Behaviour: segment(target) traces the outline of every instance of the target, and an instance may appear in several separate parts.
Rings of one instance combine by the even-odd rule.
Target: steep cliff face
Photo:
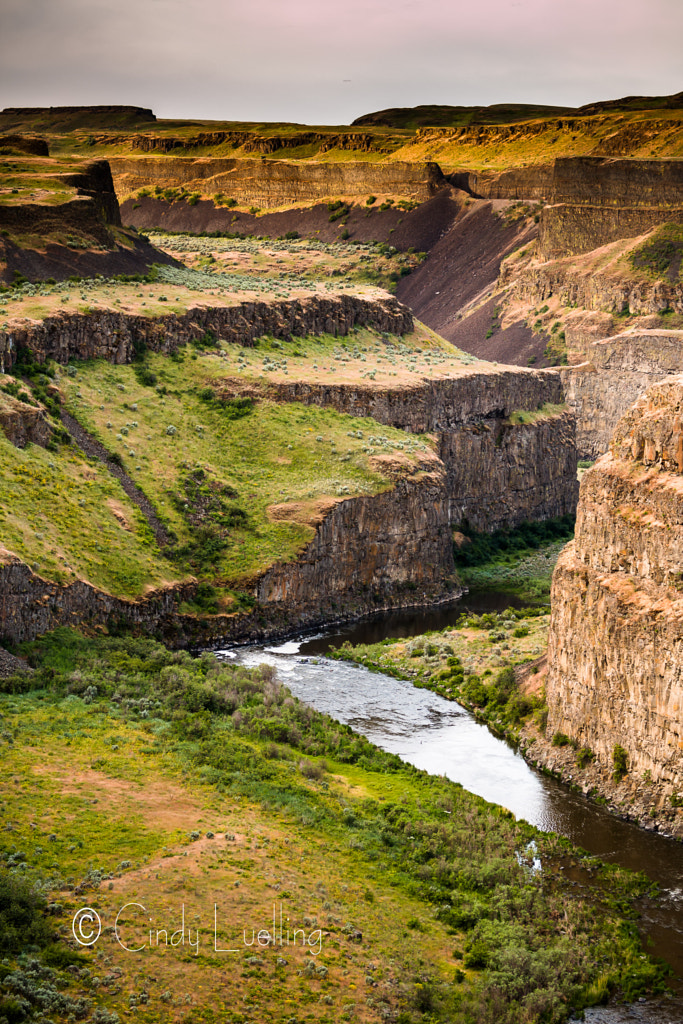
[[[660,224],[683,219],[683,160],[629,160],[592,157],[574,157],[555,160],[548,206],[542,212],[539,233],[539,248],[546,258],[584,253],[621,238],[635,237]]]
[[[170,586],[137,600],[118,599],[81,579],[65,587],[45,580],[13,556],[0,550],[0,638],[14,643],[33,638],[59,625],[104,625],[119,621],[139,630],[161,636],[170,644],[204,643],[219,640],[247,640],[385,609],[417,606],[457,597],[461,591],[454,569],[444,468],[436,454],[427,452],[418,467],[396,464],[394,488],[374,496],[329,501],[319,509],[315,536],[295,562],[273,565],[253,582],[258,605],[254,613],[197,617],[180,611],[180,605],[194,597],[197,585],[195,581]],[[270,512],[278,521],[298,520],[300,508],[276,504]]]
[[[640,395],[656,382],[663,378],[683,372],[683,332],[671,330],[634,330],[595,341],[583,346],[584,364],[560,369],[567,402],[575,413],[577,426],[577,447],[580,458],[594,459],[606,452],[613,432],[618,422]]]
[[[262,576],[257,585],[258,600],[264,607],[288,614],[296,607],[299,621],[312,622],[331,617],[342,610],[359,614],[384,606],[410,605],[446,597],[459,592],[455,578],[444,465],[434,453],[425,457],[414,475],[399,478],[394,489],[372,498],[360,498],[335,504],[319,525],[315,538],[295,563],[275,566]],[[297,516],[297,509],[280,505],[272,510],[279,520]]]
[[[537,413],[546,404],[562,406],[562,378],[553,371],[475,369],[457,378],[426,381],[398,389],[294,382],[269,386],[269,394],[280,399],[330,407],[353,415],[373,417],[376,421],[416,433],[435,433],[439,441],[439,455],[445,465],[449,523],[458,524],[464,519],[481,531],[516,525],[525,520],[550,518],[573,512],[577,501],[575,420],[571,410]],[[516,423],[509,418],[516,411],[530,412],[529,422]],[[239,382],[233,382],[235,393],[240,391]]]
[[[683,602],[681,568],[683,561],[683,376],[651,387],[619,422],[609,450],[584,477],[581,487],[575,540],[563,551],[553,578],[547,693],[549,710],[548,735],[561,732],[594,751],[605,768],[611,767],[614,748],[617,744],[627,751],[629,772],[622,787],[634,798],[647,780],[653,780],[660,806],[683,789]]]
[[[409,310],[393,299],[369,301],[349,295],[322,299],[315,296],[307,299],[269,303],[249,302],[223,307],[201,307],[190,310],[183,316],[174,315],[154,318],[107,311],[84,314],[65,314],[15,329],[0,331],[0,367],[4,373],[10,370],[22,348],[28,348],[39,363],[51,358],[60,363],[67,363],[70,358],[103,359],[115,363],[129,363],[133,358],[138,345],[159,352],[169,353],[210,331],[222,340],[248,346],[258,337],[268,334],[278,339],[325,333],[344,336],[354,326],[368,326],[380,331],[400,335],[413,329],[413,320]]]
[[[44,414],[44,409],[36,407],[0,391],[0,429],[15,447],[23,448],[30,443],[46,446],[52,435],[52,429]]]
[[[380,164],[348,161],[336,163],[315,163],[252,159],[164,157],[113,157],[109,160],[118,196],[124,196],[148,186],[175,187],[180,185],[208,196],[221,192],[243,204],[267,208],[308,203],[312,201],[340,196],[365,198],[371,193],[384,194],[422,201],[427,200],[446,182],[437,164],[393,162]]]
[[[486,531],[515,526],[525,521],[552,518],[574,513],[578,493],[576,470],[575,421],[573,413],[567,411],[540,416],[530,423],[511,423],[503,419],[481,421],[457,430],[443,433],[440,438],[440,454],[447,468],[451,523],[458,524],[465,520],[476,529]]]

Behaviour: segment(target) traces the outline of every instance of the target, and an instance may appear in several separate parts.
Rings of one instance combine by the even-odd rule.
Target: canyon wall
[[[555,159],[548,205],[543,209],[539,227],[539,249],[547,259],[584,253],[621,238],[635,237],[662,223],[683,221],[683,160],[631,160],[595,157],[573,157]]]
[[[286,205],[303,205],[323,199],[341,197],[366,199],[369,194],[385,194],[423,202],[447,182],[437,164],[428,162],[416,163],[393,162],[377,163],[348,161],[319,163],[258,159],[163,157],[111,157],[109,161],[118,195],[125,196],[144,187],[158,186],[162,188],[184,186],[187,190],[210,196],[220,192],[244,205],[252,205],[266,209]]]
[[[180,605],[196,594],[196,580],[172,585],[136,600],[119,599],[79,579],[66,587],[44,580],[7,552],[0,553],[0,639],[7,644],[29,640],[60,625],[124,625],[158,636],[173,645],[257,639],[268,635],[383,610],[424,605],[457,597],[461,592],[454,569],[443,464],[434,453],[427,452],[417,467],[403,466],[398,472],[394,487],[377,495],[329,501],[320,511],[315,536],[294,562],[272,565],[253,582],[258,603],[254,613],[197,617],[180,611]],[[271,510],[280,522],[296,515],[297,511],[281,505]]]
[[[131,362],[139,348],[168,353],[193,340],[200,339],[208,332],[225,341],[248,346],[257,338],[267,334],[279,339],[325,333],[345,336],[353,326],[370,327],[383,332],[400,335],[413,330],[413,320],[409,310],[392,298],[372,300],[343,295],[329,298],[310,298],[269,303],[252,301],[224,307],[197,307],[182,315],[171,314],[155,318],[106,311],[83,314],[60,314],[26,326],[0,330],[0,370],[8,373],[22,348],[28,349],[39,363],[51,358],[65,365],[71,358],[90,359],[100,358],[118,364]]]
[[[511,300],[532,307],[545,302],[554,296],[561,306],[580,307],[584,310],[639,315],[657,314],[667,309],[683,314],[683,283],[679,281],[648,279],[624,273],[619,274],[612,268],[602,274],[590,259],[587,263],[575,263],[570,256],[528,266],[520,271],[512,261],[502,265],[499,281],[501,287],[510,286],[509,295]]]
[[[560,368],[566,400],[576,417],[576,441],[579,458],[595,459],[607,451],[612,434],[621,418],[641,394],[650,386],[663,378],[683,372],[683,331],[665,330],[635,330],[600,339],[584,346],[584,362],[579,365]]]
[[[608,451],[584,476],[580,493],[575,540],[564,549],[553,576],[547,677],[548,735],[560,732],[593,751],[604,767],[611,767],[615,744],[626,749],[629,771],[625,784],[637,789],[652,782],[663,800],[683,791],[683,429],[683,375],[652,386],[620,420]]]
[[[530,520],[551,518],[573,512],[577,501],[575,420],[572,411],[538,412],[546,403],[561,407],[563,400],[561,376],[554,371],[508,370],[475,367],[457,378],[424,381],[399,388],[294,382],[269,386],[268,393],[280,400],[327,406],[352,415],[373,417],[376,421],[416,433],[436,433],[441,457],[445,466],[449,522],[457,525],[465,519],[476,529],[488,531]],[[515,423],[510,416],[516,411],[531,413],[528,423]],[[239,382],[234,382],[234,391],[239,392]]]
[[[284,617],[295,615],[298,622],[307,623],[332,618],[341,612],[359,614],[386,607],[425,603],[461,593],[455,575],[444,465],[435,453],[424,454],[416,472],[408,476],[403,469],[393,489],[372,497],[357,498],[336,503],[319,525],[315,537],[295,562],[273,566],[258,581],[256,593],[263,608],[281,610]],[[287,506],[278,506],[272,511],[280,521],[289,515]]]

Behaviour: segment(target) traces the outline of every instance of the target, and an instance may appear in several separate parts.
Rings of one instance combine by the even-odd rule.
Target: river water
[[[513,603],[507,595],[469,595],[459,602],[424,612],[397,613],[273,645],[253,646],[216,651],[217,656],[250,666],[265,663],[275,666],[282,682],[302,701],[348,725],[382,748],[433,774],[442,774],[476,794],[505,807],[542,830],[558,832],[588,852],[632,870],[643,871],[662,886],[662,898],[642,905],[640,927],[652,951],[673,965],[678,993],[683,998],[683,845],[613,817],[607,811],[530,767],[508,743],[495,737],[466,710],[432,692],[357,665],[331,660],[324,655],[344,642],[372,644],[388,636],[409,636],[451,625],[463,610],[479,611],[501,610]],[[596,1024],[682,1024],[683,999],[625,1007],[610,1007],[587,1011],[586,1018]],[[579,869],[567,867],[567,875],[578,887],[591,884]]]

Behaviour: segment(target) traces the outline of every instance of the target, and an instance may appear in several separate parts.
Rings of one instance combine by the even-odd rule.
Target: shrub
[[[594,752],[588,747],[586,746],[579,749],[576,755],[577,765],[582,769],[586,767],[595,757]]]
[[[563,747],[571,743],[570,738],[565,734],[561,732],[557,732],[553,735],[552,742],[552,746],[557,747]]]
[[[628,752],[619,744],[615,744],[612,755],[614,768],[613,775],[614,780],[618,782],[628,773]]]
[[[45,946],[54,940],[54,930],[49,923],[47,916],[47,906],[44,897],[35,892],[29,883],[3,868],[0,872],[0,954],[16,954],[29,945]]]
[[[372,206],[376,201],[377,196],[371,195],[367,197],[366,204],[368,206]]]

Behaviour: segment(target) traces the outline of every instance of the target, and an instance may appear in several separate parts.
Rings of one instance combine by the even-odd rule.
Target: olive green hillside
[[[267,665],[254,670],[167,650],[154,641],[107,637],[88,640],[74,631],[60,630],[20,649],[34,671],[0,683],[0,759],[11,766],[0,781],[0,808],[4,823],[0,845],[0,952],[0,1009],[33,1024],[49,1004],[51,1020],[87,1019],[95,1024],[116,1024],[132,1013],[145,1024],[185,1020],[245,1024],[249,1021],[380,1021],[503,1024],[560,1024],[581,1007],[605,1001],[610,994],[630,1000],[662,990],[666,972],[643,952],[636,932],[639,901],[656,893],[648,879],[606,865],[447,781],[416,770],[293,697]],[[566,876],[568,864],[584,868],[591,887],[578,890]]]
[[[497,168],[550,162],[557,155],[681,156],[683,139],[680,97],[633,97],[589,105],[578,109],[509,104],[487,107],[431,107],[379,112],[359,118],[352,126],[307,126],[287,124],[150,119],[151,111],[119,111],[118,118],[108,109],[83,107],[51,114],[42,109],[0,112],[0,131],[42,133],[50,142],[51,152],[120,157],[144,153],[177,156],[257,158],[333,162],[352,160],[371,162],[436,160],[445,172],[462,168]]]
[[[208,602],[208,611],[227,610],[235,604],[235,591],[253,590],[253,580],[272,563],[294,560],[314,535],[321,511],[338,501],[391,489],[396,473],[416,473],[421,459],[431,450],[429,440],[330,410],[277,402],[255,391],[255,398],[221,401],[216,390],[226,376],[261,382],[301,363],[301,369],[326,364],[332,372],[342,352],[354,353],[359,372],[376,375],[379,360],[392,349],[374,332],[360,331],[344,344],[331,337],[299,339],[288,353],[278,341],[265,339],[253,350],[215,344],[185,349],[171,357],[150,353],[132,365],[113,365],[105,361],[72,362],[67,366],[22,364],[0,379],[3,398],[17,396],[24,411],[42,407],[56,432],[47,447],[32,443],[19,450],[8,437],[0,436],[2,524],[0,538],[6,550],[31,566],[40,576],[59,584],[82,579],[119,597],[138,597],[155,587],[196,577],[219,586]],[[58,414],[65,410],[105,449],[152,504],[171,541],[161,548],[144,516],[106,465],[66,442]],[[423,351],[419,336],[401,341],[401,352]],[[272,516],[271,505],[292,505],[291,517]],[[394,452],[398,458],[383,468],[380,454]]]

